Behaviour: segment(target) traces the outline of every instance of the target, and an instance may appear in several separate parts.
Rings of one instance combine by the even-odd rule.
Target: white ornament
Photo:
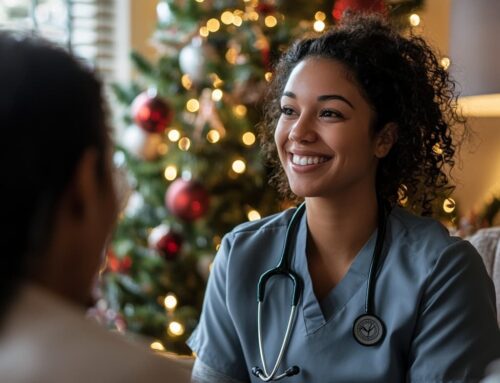
[[[159,155],[158,147],[163,141],[162,135],[153,133],[148,133],[137,126],[133,125],[125,129],[125,131],[120,141],[122,145],[126,150],[137,158],[149,161],[156,159]]]
[[[135,191],[130,196],[127,203],[124,213],[127,217],[133,217],[137,215],[145,205],[145,202],[143,197],[139,192]]]
[[[206,78],[207,72],[206,66],[208,62],[215,59],[215,53],[212,47],[203,43],[201,37],[194,37],[190,44],[182,48],[179,54],[179,65],[183,73],[187,74],[194,83],[201,83]]]
[[[174,19],[173,14],[168,4],[164,1],[160,1],[158,4],[156,9],[158,21],[161,23],[166,24],[170,24]]]

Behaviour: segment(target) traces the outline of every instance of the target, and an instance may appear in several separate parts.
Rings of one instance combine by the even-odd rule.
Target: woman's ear
[[[374,154],[379,159],[383,158],[386,156],[397,141],[398,137],[398,127],[396,123],[390,122],[385,125],[376,135],[375,141]]]

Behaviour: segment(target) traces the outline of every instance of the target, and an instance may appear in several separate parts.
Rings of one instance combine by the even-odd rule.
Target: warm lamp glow
[[[243,143],[248,146],[250,146],[254,144],[256,140],[255,134],[251,132],[247,132],[243,134],[242,139]]]
[[[198,100],[193,98],[193,99],[188,100],[186,104],[186,108],[189,112],[193,112],[193,113],[198,111],[200,107],[200,104]]]
[[[164,177],[167,179],[165,180],[171,181],[175,180],[177,177],[178,172],[176,166],[172,165],[170,165],[166,167],[164,173]]]
[[[179,131],[175,129],[171,129],[168,133],[167,135],[168,139],[172,142],[176,142],[180,139],[180,135],[181,136]]]
[[[410,24],[415,27],[419,25],[421,21],[420,16],[417,14],[411,14],[409,18]]]
[[[242,160],[235,160],[232,165],[232,168],[235,173],[241,174],[245,172],[246,168],[246,163]]]
[[[183,325],[181,323],[174,321],[173,321],[169,324],[168,329],[168,334],[171,336],[179,336],[183,335],[185,330]]]
[[[269,15],[270,16],[266,16],[264,22],[267,27],[271,28],[276,26],[277,24],[277,20],[275,16]]]
[[[467,116],[484,117],[500,117],[500,93],[496,94],[492,94],[472,96],[463,97],[459,98],[458,103],[461,109],[463,114]]]
[[[313,27],[316,32],[322,32],[325,28],[325,24],[324,22],[320,20],[316,20],[314,23]]]
[[[250,221],[254,221],[260,219],[261,217],[260,213],[256,210],[252,210],[248,212],[247,216],[249,220]]]

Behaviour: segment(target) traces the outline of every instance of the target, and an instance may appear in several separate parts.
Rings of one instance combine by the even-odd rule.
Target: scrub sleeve
[[[428,276],[412,342],[410,349],[407,381],[416,383],[447,382],[477,382],[483,376],[486,366],[492,359],[500,357],[500,332],[496,324],[491,318],[496,317],[496,311],[492,281],[488,277],[483,263],[478,253],[468,241],[458,241],[448,246],[440,256],[436,258],[435,263]]]
[[[221,375],[242,381],[248,381],[248,373],[237,333],[233,323],[233,319],[226,303],[226,276],[228,265],[228,255],[230,251],[230,244],[229,237],[233,234],[228,234],[223,238],[220,249],[215,258],[208,282],[205,296],[210,298],[204,300],[202,315],[198,326],[187,342],[188,346],[192,349],[203,364]]]

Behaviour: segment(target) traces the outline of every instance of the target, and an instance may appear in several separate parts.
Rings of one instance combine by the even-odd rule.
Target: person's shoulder
[[[281,212],[256,220],[243,223],[237,226],[232,230],[230,234],[236,236],[240,234],[249,233],[254,233],[263,232],[276,229],[280,230],[287,227],[292,216],[296,209],[295,208],[291,208]]]
[[[440,222],[434,218],[418,216],[401,207],[397,207],[392,210],[390,217],[390,222],[393,239],[396,239],[409,248],[427,258],[431,261],[435,261],[441,254],[447,251],[452,251],[458,254],[462,254],[469,255],[477,253],[474,248],[469,242],[457,237],[451,235],[446,227]]]

